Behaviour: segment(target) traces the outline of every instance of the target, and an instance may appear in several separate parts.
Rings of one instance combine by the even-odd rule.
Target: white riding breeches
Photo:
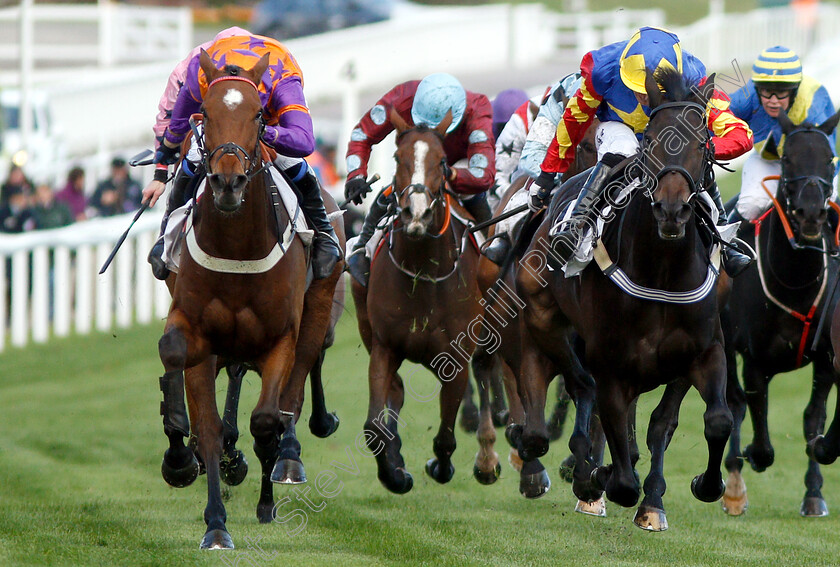
[[[606,153],[611,153],[620,155],[627,157],[634,155],[639,150],[639,141],[631,128],[620,122],[603,122],[598,125],[596,131],[595,140],[598,160],[600,161]]]

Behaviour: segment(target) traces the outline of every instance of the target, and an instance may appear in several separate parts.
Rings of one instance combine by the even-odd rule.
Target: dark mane
[[[230,76],[239,76],[243,69],[237,65],[227,64],[223,69],[226,74]]]
[[[688,101],[699,95],[698,85],[688,80],[676,69],[664,67],[660,67],[655,71],[654,76],[655,81],[664,90],[663,97],[671,102]]]

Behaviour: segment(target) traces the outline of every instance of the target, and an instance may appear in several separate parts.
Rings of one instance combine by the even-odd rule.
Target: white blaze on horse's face
[[[408,227],[409,233],[416,230],[425,231],[425,224],[422,219],[430,204],[426,191],[420,192],[412,192],[410,195],[410,207],[412,215],[411,221]],[[429,150],[428,144],[425,141],[417,140],[414,146],[414,167],[411,182],[411,186],[425,186],[426,176],[425,160]]]
[[[223,98],[223,102],[228,109],[232,111],[238,107],[243,101],[243,97],[242,93],[238,90],[231,88],[226,93]]]

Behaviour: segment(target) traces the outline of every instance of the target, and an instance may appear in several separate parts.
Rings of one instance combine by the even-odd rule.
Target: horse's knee
[[[250,422],[250,430],[253,437],[261,440],[270,439],[277,435],[280,423],[277,415],[267,412],[256,412],[252,414]]]
[[[158,345],[160,358],[166,369],[181,369],[185,368],[187,349],[187,343],[186,338],[179,328],[175,327],[171,327],[160,339]]]
[[[704,432],[706,439],[711,440],[729,439],[734,423],[732,415],[725,407],[719,410],[707,412],[704,417],[705,425],[705,430]]]

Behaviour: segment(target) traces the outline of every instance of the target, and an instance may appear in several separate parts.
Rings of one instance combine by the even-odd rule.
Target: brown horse
[[[634,469],[631,408],[639,394],[668,383],[662,402],[652,415],[648,438],[652,466],[645,482],[645,497],[635,517],[636,526],[654,531],[668,528],[662,498],[666,487],[663,474],[664,453],[674,430],[681,400],[693,383],[706,403],[705,432],[709,453],[707,469],[692,481],[692,494],[707,503],[721,498],[724,489],[719,467],[733,420],[725,399],[725,363],[715,287],[716,271],[710,268],[709,248],[700,229],[701,217],[695,210],[697,194],[708,181],[711,164],[705,109],[714,82],[711,77],[701,93],[684,82],[679,72],[665,72],[646,83],[652,113],[644,135],[642,152],[631,162],[635,172],[627,179],[639,179],[642,185],[618,206],[620,218],[611,223],[603,236],[598,264],[589,265],[578,277],[566,278],[560,270],[546,269],[552,254],[550,230],[556,220],[558,198],[532,241],[528,254],[529,268],[517,272],[517,289],[525,302],[520,383],[526,417],[519,444],[520,455],[526,460],[544,455],[548,448],[548,434],[544,419],[545,394],[550,378],[560,370],[567,379],[581,372],[581,363],[570,342],[573,329],[585,343],[585,365],[595,379],[598,410],[612,459],[610,466],[593,468],[590,443],[577,428],[569,443],[576,456],[574,491],[581,500],[593,501],[605,488],[607,498],[623,506],[634,506],[640,495],[640,481]],[[577,195],[580,183],[572,179],[565,196]],[[688,144],[673,146],[676,136]],[[657,82],[666,89],[661,95]]]
[[[305,246],[295,235],[283,206],[275,207],[263,170],[272,165],[259,140],[262,123],[262,107],[256,87],[268,65],[267,55],[248,71],[231,65],[219,71],[204,51],[199,60],[209,82],[203,105],[204,166],[207,172],[207,191],[195,206],[192,235],[188,235],[178,274],[172,285],[172,305],[158,349],[166,372],[161,380],[165,431],[171,444],[164,457],[163,474],[170,484],[183,486],[194,480],[200,458],[207,472],[208,500],[204,515],[207,526],[201,548],[232,548],[220,487],[220,467],[223,463],[223,424],[216,405],[215,378],[219,359],[245,364],[262,375],[261,395],[249,423],[256,451],[262,465],[262,488],[256,514],[261,522],[271,522],[274,512],[272,482],[293,483],[306,481],[293,426],[300,412],[306,375],[319,359],[329,325],[335,287],[343,266],[339,263],[330,277],[314,281],[307,291],[307,262]],[[191,433],[182,402],[184,381],[195,438],[195,453],[182,440]],[[225,104],[232,98],[240,101],[238,105]]]
[[[364,434],[369,448],[376,455],[379,479],[388,490],[401,494],[409,491],[414,484],[400,453],[401,442],[397,428],[406,388],[397,371],[404,359],[417,362],[435,372],[440,383],[441,423],[432,447],[435,455],[426,465],[426,472],[439,483],[447,483],[455,472],[450,458],[456,447],[454,426],[469,372],[468,364],[481,327],[480,294],[476,279],[479,254],[467,237],[464,211],[446,191],[444,168],[446,164],[443,136],[452,118],[449,114],[437,128],[409,127],[396,112],[389,117],[397,130],[396,172],[393,187],[397,194],[399,215],[372,262],[369,287],[365,288],[353,280],[352,287],[361,337],[370,354],[369,378],[370,398]],[[488,412],[478,434],[481,449],[476,459],[475,475],[484,483],[494,482],[498,475],[498,457],[493,450],[495,432]],[[418,390],[408,381],[409,393]]]

